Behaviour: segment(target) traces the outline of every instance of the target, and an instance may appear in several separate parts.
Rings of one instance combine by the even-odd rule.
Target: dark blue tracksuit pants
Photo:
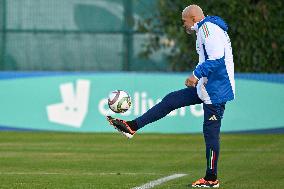
[[[206,174],[213,174],[217,175],[217,165],[219,153],[219,136],[221,124],[221,120],[225,109],[225,103],[221,104],[203,104],[204,114],[203,132],[206,145],[206,149],[207,169]],[[150,109],[144,114],[136,119],[135,120],[137,123],[139,129],[143,127],[148,124],[158,120],[164,117],[173,110],[186,106],[200,104],[204,102],[198,97],[196,87],[189,87],[184,89],[170,93],[163,98],[162,101]]]

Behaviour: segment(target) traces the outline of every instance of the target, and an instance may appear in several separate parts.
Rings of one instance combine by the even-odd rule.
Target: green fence
[[[150,70],[167,71],[167,65],[163,57],[163,51],[157,52],[148,60],[144,60],[139,57],[139,53],[143,47],[143,43],[148,35],[137,32],[137,25],[138,21],[154,13],[155,7],[155,1],[137,0],[40,0],[0,0],[0,55],[1,59],[0,70],[48,70],[85,71],[118,71],[122,70],[127,71],[146,71]]]

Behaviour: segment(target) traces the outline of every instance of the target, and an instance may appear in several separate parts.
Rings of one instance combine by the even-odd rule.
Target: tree
[[[190,4],[197,4],[202,7],[205,15],[217,15],[223,18],[229,24],[229,34],[231,38],[234,56],[235,68],[237,72],[278,72],[284,72],[284,12],[283,1],[274,0],[270,1],[262,0],[201,0],[197,1],[179,0],[157,0],[157,11],[153,17],[147,18],[140,23],[140,31],[147,32],[152,34],[149,40],[145,45],[146,49],[141,55],[148,57],[151,53],[162,48],[170,48],[170,52],[167,55],[172,71],[185,71],[194,69],[198,61],[195,49],[195,35],[189,36],[184,32],[181,20],[181,13],[184,8]]]

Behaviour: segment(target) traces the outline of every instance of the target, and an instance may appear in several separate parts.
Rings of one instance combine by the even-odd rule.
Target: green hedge
[[[188,4],[197,4],[202,7],[205,15],[217,15],[223,18],[229,24],[229,34],[231,38],[233,49],[235,66],[236,72],[266,72],[270,73],[274,72],[284,72],[284,10],[283,1],[275,0],[268,1],[266,0],[214,0],[201,0],[195,1],[181,0],[177,1],[169,0],[158,0],[157,3],[158,10],[154,17],[149,18],[141,22],[141,31],[155,33],[146,44],[146,49],[143,55],[148,55],[161,48],[171,46],[171,52],[167,54],[172,70],[181,71],[190,70],[194,68],[198,60],[195,50],[195,35],[189,36],[183,30],[181,20],[181,12]]]

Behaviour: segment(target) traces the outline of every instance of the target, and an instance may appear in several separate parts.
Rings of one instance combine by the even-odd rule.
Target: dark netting
[[[6,35],[8,39],[6,47],[6,51],[10,61],[7,67],[13,69],[17,68],[21,70],[80,70],[84,71],[97,70],[122,70],[122,35],[116,34],[68,34],[46,33],[41,33],[37,34],[33,33],[14,33]]]
[[[4,69],[3,68],[4,65],[3,52],[4,54],[3,49],[4,47],[3,46],[4,44],[3,39],[4,35],[3,34],[4,30],[3,32],[4,26],[4,5],[3,0],[0,0],[0,68]]]
[[[146,15],[154,13],[150,10],[153,6],[152,1],[142,0],[77,0],[27,0],[23,1],[15,0],[0,0],[0,12],[1,28],[5,27],[8,30],[4,38],[1,31],[0,51],[2,54],[5,50],[6,55],[2,64],[1,68],[5,70],[56,70],[79,71],[108,71],[131,70],[164,70],[165,66],[160,64],[161,54],[154,55],[150,61],[141,60],[138,55],[141,50],[141,45],[145,38],[144,34],[136,34],[137,24],[129,21],[132,14],[133,19],[137,21]],[[6,18],[5,24],[3,18]]]
[[[121,31],[123,24],[123,5],[122,0],[59,0],[26,0],[22,1],[16,0],[9,0],[7,3],[8,15],[7,13],[8,27],[10,29],[16,29],[47,30],[68,30],[66,31],[75,30],[110,31]]]

